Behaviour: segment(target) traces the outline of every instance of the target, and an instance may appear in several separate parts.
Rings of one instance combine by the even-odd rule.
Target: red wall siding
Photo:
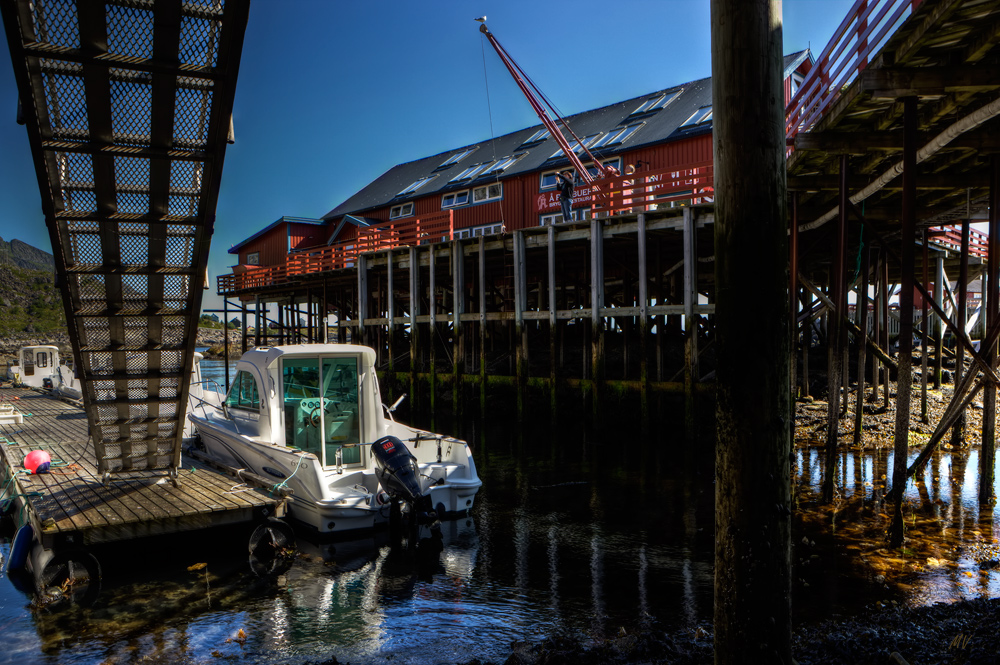
[[[503,197],[501,201],[454,208],[454,225],[456,229],[481,226],[504,221],[507,231],[538,226],[539,220],[535,199],[540,192],[540,171],[503,179]],[[649,170],[671,168],[681,169],[693,164],[712,161],[712,134],[705,135],[658,145],[621,154],[622,165],[634,164],[638,161],[646,162],[638,170]],[[414,200],[414,217],[441,212],[441,194],[437,193]],[[365,217],[388,221],[390,206],[363,213]],[[348,223],[336,240],[341,241],[356,237],[356,228]],[[334,223],[329,232],[336,228]]]
[[[240,248],[238,264],[247,264],[247,257],[249,253],[260,252],[259,265],[266,266],[283,263],[287,255],[287,232],[286,225],[282,224],[272,229],[260,237]]]
[[[325,241],[326,230],[321,226],[309,224],[293,223],[287,223],[287,242],[291,250],[295,250],[322,245]]]

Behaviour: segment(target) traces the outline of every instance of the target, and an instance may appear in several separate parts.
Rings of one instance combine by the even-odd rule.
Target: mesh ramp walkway
[[[0,5],[55,260],[98,470],[106,483],[114,472],[166,469],[176,478],[209,247],[248,12],[248,0],[110,0],[103,2],[60,0],[0,0]]]

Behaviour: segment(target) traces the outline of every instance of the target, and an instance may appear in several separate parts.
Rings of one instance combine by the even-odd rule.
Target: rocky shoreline
[[[41,345],[56,345],[64,356],[69,357],[71,353],[71,348],[67,332],[56,331],[47,333],[25,333],[18,335],[8,335],[0,338],[0,363],[15,362],[18,350],[24,346]],[[221,329],[205,328],[199,328],[197,337],[196,346],[221,349],[223,343],[225,331]],[[240,341],[240,330],[229,330],[229,344],[238,345]]]

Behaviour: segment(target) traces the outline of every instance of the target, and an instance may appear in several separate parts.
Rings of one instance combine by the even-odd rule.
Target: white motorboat
[[[53,345],[34,345],[19,348],[17,363],[7,367],[7,378],[15,383],[29,387],[50,389],[65,397],[78,400],[83,398],[79,380],[75,377],[73,369],[61,362],[58,347]]]
[[[375,351],[365,346],[334,344],[310,344],[256,348],[247,352],[238,360],[235,379],[222,405],[216,408],[204,402],[194,407],[189,415],[204,453],[216,461],[269,479],[293,492],[289,506],[290,517],[322,534],[373,528],[388,523],[395,505],[405,514],[444,517],[468,512],[481,483],[467,442],[417,429],[393,421],[390,409],[382,404],[375,369]]]

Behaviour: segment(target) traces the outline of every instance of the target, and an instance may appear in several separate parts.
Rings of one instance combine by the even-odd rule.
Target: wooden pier
[[[38,586],[47,564],[62,551],[87,551],[92,546],[156,536],[190,532],[225,525],[258,523],[284,513],[284,496],[249,486],[236,478],[185,455],[175,484],[167,472],[146,470],[115,474],[107,485],[103,483],[87,433],[87,416],[81,407],[31,389],[0,387],[0,402],[14,405],[24,418],[21,424],[0,424],[0,489],[6,490],[1,498],[14,498],[11,507],[17,528],[29,524],[35,533],[35,545],[28,562]],[[48,473],[30,474],[24,469],[23,460],[31,450],[45,450],[54,461]]]

